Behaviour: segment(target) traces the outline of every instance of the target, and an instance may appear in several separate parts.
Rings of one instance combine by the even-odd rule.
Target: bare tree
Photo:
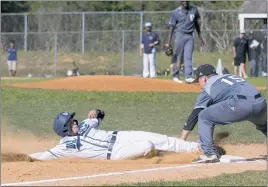
[[[236,33],[237,33],[238,29],[237,12],[231,11],[221,11],[207,12],[203,9],[200,8],[200,10],[202,18],[201,17],[203,28],[207,38],[204,39],[207,41],[211,41],[211,46],[215,45],[217,49],[217,51],[222,52],[229,50],[232,44],[233,38]]]

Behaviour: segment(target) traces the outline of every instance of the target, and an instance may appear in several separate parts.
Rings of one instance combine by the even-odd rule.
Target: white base
[[[227,155],[222,155],[220,159],[220,162],[223,163],[228,163],[237,162],[241,162],[246,161],[246,158],[241,157],[237,156]]]

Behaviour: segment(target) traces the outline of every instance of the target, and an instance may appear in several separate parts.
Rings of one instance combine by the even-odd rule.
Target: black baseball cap
[[[213,65],[209,64],[202,64],[204,65],[200,65],[197,69],[196,72],[196,76],[194,82],[195,83],[197,83],[199,79],[199,77],[206,75],[217,75],[216,70]]]

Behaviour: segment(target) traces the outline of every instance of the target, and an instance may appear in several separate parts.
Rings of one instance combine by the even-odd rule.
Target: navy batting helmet
[[[75,116],[75,112],[71,113],[65,112],[60,112],[62,113],[58,114],[54,120],[53,127],[54,132],[58,135],[62,137],[68,136],[71,132],[71,130],[69,126],[67,125],[69,125],[69,121]]]

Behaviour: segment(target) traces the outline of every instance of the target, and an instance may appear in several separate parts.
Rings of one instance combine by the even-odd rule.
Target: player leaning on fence
[[[9,72],[10,76],[14,76],[16,75],[17,63],[17,47],[16,49],[14,40],[11,40],[9,45],[11,45],[6,49],[8,54],[7,61]]]

